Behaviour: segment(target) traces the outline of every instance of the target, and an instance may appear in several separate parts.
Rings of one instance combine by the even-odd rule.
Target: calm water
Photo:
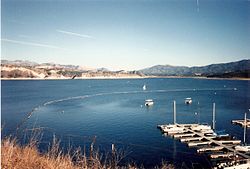
[[[186,79],[157,79],[96,80],[95,80],[48,80],[42,81],[37,80],[25,81],[1,81],[2,90],[1,101],[2,125],[4,129],[2,132],[2,136],[14,134],[21,138],[26,135],[29,129],[39,127],[43,127],[43,136],[41,140],[41,150],[45,149],[54,133],[61,141],[61,146],[65,148],[69,145],[76,146],[84,146],[88,147],[95,135],[96,137],[95,148],[99,149],[101,153],[106,153],[111,151],[111,144],[114,143],[116,148],[124,150],[127,154],[123,162],[134,161],[138,164],[142,164],[148,169],[164,160],[172,162],[179,168],[183,166],[191,168],[193,164],[199,163],[204,168],[210,168],[211,162],[203,155],[197,154],[195,149],[191,149],[177,140],[163,136],[156,126],[159,124],[172,123],[172,104],[175,99],[177,103],[177,123],[211,123],[212,117],[212,103],[216,102],[216,129],[220,130],[224,129],[232,135],[243,140],[243,128],[231,124],[231,119],[242,119],[245,113],[250,107],[250,81],[224,80]],[[155,105],[147,109],[144,105],[144,99],[154,99]],[[185,105],[183,99],[187,97],[192,97],[193,101],[193,105]],[[143,92],[142,88],[143,84],[147,84],[147,90]],[[247,142],[250,143],[250,134],[248,129]],[[32,116],[27,120],[27,115],[33,110]],[[20,125],[20,129],[16,133],[16,128]],[[247,117],[250,118],[249,112]]]

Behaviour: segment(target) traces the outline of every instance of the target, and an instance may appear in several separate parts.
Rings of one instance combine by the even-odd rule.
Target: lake
[[[216,102],[216,129],[221,130],[225,128],[226,132],[239,139],[243,140],[243,128],[231,124],[231,119],[244,119],[244,112],[248,113],[247,117],[250,118],[248,110],[250,107],[250,81],[182,78],[147,78],[142,79],[92,80],[5,80],[1,81],[1,121],[3,128],[2,133],[2,137],[12,134],[25,141],[26,136],[30,129],[34,128],[38,128],[42,129],[42,135],[40,149],[44,151],[54,135],[61,140],[61,147],[67,149],[68,145],[75,147],[79,146],[88,148],[95,136],[96,138],[94,147],[104,154],[111,151],[111,144],[115,144],[115,147],[124,151],[127,154],[122,163],[126,163],[132,161],[147,168],[160,164],[162,160],[168,161],[172,163],[178,168],[186,166],[190,169],[193,165],[198,164],[204,168],[211,168],[211,163],[205,155],[201,154],[197,154],[195,148],[189,148],[184,144],[170,137],[163,136],[159,129],[157,129],[157,124],[165,124],[173,122],[173,101],[176,100],[177,112],[177,123],[207,123],[211,124],[212,118],[212,104]],[[144,107],[145,99],[154,99],[154,105],[150,107]],[[193,103],[190,105],[186,105],[183,100],[188,97],[192,97]],[[250,143],[250,135],[248,129],[247,134],[246,142]],[[145,83],[148,89],[144,92],[142,88]]]

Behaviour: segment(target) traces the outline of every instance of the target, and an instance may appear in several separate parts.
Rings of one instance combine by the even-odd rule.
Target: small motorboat
[[[192,102],[192,98],[185,98],[185,104],[191,104]]]
[[[144,83],[143,88],[144,92],[146,89],[146,85]]]
[[[145,106],[152,106],[154,103],[152,99],[149,99],[145,100]]]
[[[214,136],[216,136],[218,138],[228,138],[231,136],[229,134],[224,131],[226,130],[218,130],[220,131],[216,131],[214,132]]]

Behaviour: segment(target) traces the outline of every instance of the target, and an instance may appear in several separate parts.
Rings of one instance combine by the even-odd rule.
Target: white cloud
[[[39,43],[35,43],[31,42],[20,41],[9,39],[1,39],[1,41],[6,42],[17,44],[26,45],[40,47],[55,49],[63,50],[67,50],[67,49],[51,45],[43,44]]]
[[[79,37],[84,38],[88,38],[92,39],[95,38],[89,35],[76,33],[62,30],[55,30],[58,32],[65,34]]]

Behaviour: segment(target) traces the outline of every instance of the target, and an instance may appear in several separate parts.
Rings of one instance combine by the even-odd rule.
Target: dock
[[[182,142],[186,143],[189,147],[197,147],[197,152],[201,153],[212,152],[209,156],[214,159],[219,158],[227,158],[232,157],[232,154],[236,156],[236,155],[244,159],[250,159],[250,156],[234,149],[235,146],[241,144],[241,140],[230,139],[226,138],[220,138],[212,134],[207,135],[207,130],[205,130],[195,131],[191,129],[195,126],[196,128],[200,126],[204,126],[205,125],[193,124],[179,124],[175,123],[177,124],[161,125],[156,126],[161,129],[165,134],[174,137],[175,139],[179,139]],[[169,132],[164,132],[164,128],[168,128],[173,131]],[[179,129],[179,128],[184,128],[181,133]],[[222,149],[224,153],[217,153],[215,152],[222,151]],[[178,132],[175,132],[175,128],[176,130]]]
[[[211,154],[210,157],[212,159],[222,158],[226,158],[237,157],[237,155],[232,152],[228,153],[223,153]]]
[[[240,125],[242,127],[247,126],[245,127],[250,128],[250,119],[246,119],[246,123],[245,124],[245,120],[232,120],[232,124]]]
[[[224,149],[224,147],[222,146],[215,146],[213,147],[205,147],[197,149],[198,154],[199,153],[212,151],[213,152],[220,151]]]
[[[201,137],[189,137],[187,138],[181,138],[180,141],[183,142],[187,142],[196,141],[200,141],[205,138]],[[217,138],[214,136],[209,136],[211,137],[206,137],[209,138]]]
[[[191,133],[182,133],[180,134],[176,134],[172,136],[175,138],[181,138],[192,137],[196,135],[197,134]]]
[[[212,126],[205,124],[180,124],[176,123],[176,100],[173,103],[173,123],[171,124],[159,125],[157,126],[164,134],[180,140],[181,142],[186,143],[189,147],[193,147],[197,148],[197,153],[205,153],[211,159],[209,160],[215,161],[217,166],[223,165],[222,167],[228,163],[232,164],[231,166],[235,166],[233,164],[240,160],[244,161],[246,165],[250,164],[250,154],[244,153],[239,151],[235,149],[236,146],[241,144],[241,140],[237,140],[233,138],[228,134],[221,135],[215,132],[215,123],[216,125],[215,116],[215,103],[213,103],[212,120]],[[233,120],[232,123],[237,124],[244,126],[244,138],[243,143],[245,143],[245,139],[246,127],[250,127],[250,119],[246,119],[246,112],[244,120]]]
[[[213,143],[210,141],[198,141],[194,142],[190,142],[186,144],[188,144],[188,147],[193,147],[205,145],[210,145]]]

